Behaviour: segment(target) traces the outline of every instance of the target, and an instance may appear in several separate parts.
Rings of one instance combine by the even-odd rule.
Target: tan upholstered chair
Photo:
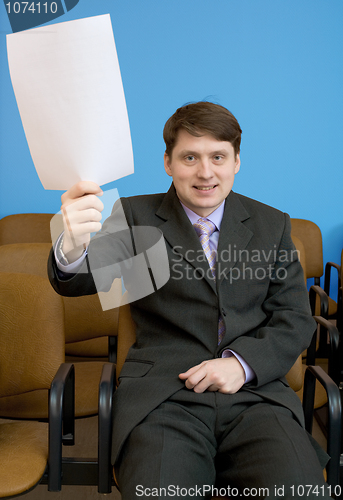
[[[5,245],[19,243],[48,243],[51,247],[51,231],[55,232],[54,237],[57,237],[63,229],[62,218],[59,222],[57,215],[46,213],[30,213],[26,214],[15,214],[7,216],[0,220],[0,246]],[[84,358],[104,358],[104,362],[108,356],[108,336],[85,339],[82,338],[82,334],[69,331],[67,334],[66,355]],[[53,227],[51,229],[50,224],[53,217],[54,219]],[[93,298],[93,304],[95,303]],[[77,338],[74,340],[70,339]]]
[[[341,256],[341,263],[339,271],[340,271],[340,276],[339,287],[337,303],[337,326],[342,336],[343,330],[343,295],[342,291],[343,281],[343,251],[342,249]]]
[[[310,291],[310,303],[313,315],[315,312],[318,316],[321,314],[326,317],[328,308],[328,299],[326,293],[321,289],[319,285],[312,285]],[[302,239],[301,239],[292,232],[291,236],[294,244],[297,250],[300,262],[303,270],[305,283],[307,286],[307,280],[309,276],[307,269],[308,260],[306,251],[305,246]],[[318,235],[318,231],[316,229],[314,233]],[[319,229],[315,224],[314,226],[319,230]],[[321,311],[321,307],[323,308]]]
[[[306,261],[306,255],[305,248],[301,240],[297,237],[293,235],[292,236],[292,240],[295,246],[298,253],[298,257],[303,270],[305,284],[307,284],[307,280]],[[303,357],[306,357],[306,351],[303,352]]]
[[[324,282],[324,290],[320,286],[320,279],[323,274],[323,248],[321,231],[317,225],[311,221],[302,219],[291,219],[292,230],[291,231],[292,238],[297,237],[303,244],[305,251],[305,275],[307,279],[314,278],[314,285],[310,286],[309,296],[310,304],[313,315],[320,316],[330,319],[337,319],[337,303],[329,296],[330,288],[330,281],[331,269],[334,268],[340,273],[340,266],[334,263],[330,262],[326,264]],[[328,351],[327,339],[323,328],[321,327],[318,332],[317,353],[317,357],[327,358],[329,354]]]
[[[15,243],[51,243],[50,228],[50,221],[54,214],[44,213],[29,213],[25,214],[17,214],[9,215],[1,219],[0,220],[0,245]]]
[[[306,362],[306,358],[300,366],[301,370],[297,369],[296,365],[300,363],[300,358],[298,358],[296,364],[287,376],[288,381],[301,400],[303,399],[303,381],[305,373],[307,367]],[[292,235],[293,242],[298,252],[299,260],[303,269],[305,282],[307,281],[306,256],[305,248],[301,240],[297,236]],[[320,332],[326,339],[328,334],[330,335],[330,326],[321,318],[316,317],[318,326],[318,330],[316,344],[313,348],[313,352],[310,361],[311,364],[315,364],[315,349],[318,348]],[[323,407],[327,402],[327,397],[326,392],[323,386],[319,384],[316,386],[314,408],[317,409]],[[336,337],[334,337],[333,342],[331,355],[330,368],[331,372],[330,375],[332,376],[337,368],[338,348]],[[307,357],[307,351],[303,351],[303,358]],[[337,375],[332,377],[337,381]]]
[[[295,219],[291,218],[291,235],[300,239],[304,246],[306,255],[306,278],[309,279],[313,277],[315,286],[320,286],[320,279],[323,275],[324,271],[323,258],[323,250],[322,235],[319,227],[312,221],[301,219]],[[331,318],[336,316],[337,311],[337,305],[335,301],[329,297],[330,285],[330,271],[331,267],[336,267],[333,263],[329,263],[330,268],[327,268],[325,273],[324,290],[328,298],[328,306],[327,317]],[[320,315],[320,301],[318,296],[313,314]]]
[[[99,390],[99,450],[97,458],[62,458],[62,444],[74,445],[74,365],[64,362],[64,308],[62,298],[54,292],[48,281],[40,276],[21,273],[0,273],[0,402],[9,414],[13,413],[17,420],[0,419],[0,498],[6,498],[24,493],[40,482],[47,484],[50,491],[60,491],[62,484],[87,485],[98,485],[98,493],[109,493],[111,489],[111,474],[110,459],[112,428],[111,403],[114,386],[114,365],[106,362],[102,372]],[[49,406],[49,423],[37,421],[37,400]],[[35,421],[18,420],[22,414],[18,410],[21,405],[23,414],[32,416]]]
[[[295,246],[298,253],[299,260],[303,270],[304,276],[305,284],[307,283],[307,279],[306,258],[306,254],[305,247],[303,243],[297,236],[293,235],[292,236],[292,240]]]
[[[62,297],[64,309],[66,347],[70,344],[91,342],[99,337],[104,338],[108,344],[109,336],[115,336],[117,332],[118,310],[114,309],[103,312],[97,295],[82,297]],[[47,261],[51,246],[50,243],[21,243],[0,246],[0,271],[15,272],[35,274],[44,278],[48,285],[53,290],[48,280],[47,273]],[[98,386],[104,361],[89,361],[75,362],[76,406],[76,417],[94,415],[98,412]],[[6,399],[0,400],[0,415],[8,417],[35,418],[46,418],[48,410],[46,400],[41,398],[40,393],[35,393],[36,403],[33,414],[33,407],[28,408],[25,402],[27,397],[23,395],[19,398],[13,398],[9,401]],[[121,280],[116,280],[117,293],[121,296]]]
[[[8,410],[15,398],[21,399],[25,412],[30,413],[30,407],[35,408],[35,397],[29,397],[37,393],[47,406],[50,385],[60,365],[64,360],[64,327],[62,299],[54,293],[47,281],[40,277],[21,274],[0,273],[0,403],[5,400]],[[0,420],[0,498],[18,495],[34,487],[41,479],[46,468],[48,456],[48,423],[33,421],[16,421]]]
[[[295,219],[291,218],[291,231],[292,239],[294,235],[302,241],[306,252],[307,269],[306,270],[307,278],[315,278],[315,284],[320,285],[319,280],[323,273],[323,254],[322,237],[320,229],[316,224],[311,221],[302,219]]]

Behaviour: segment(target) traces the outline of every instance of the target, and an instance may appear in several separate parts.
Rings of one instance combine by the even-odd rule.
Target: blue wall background
[[[321,229],[324,243],[324,259],[339,262],[343,243],[343,140],[343,71],[342,67],[343,27],[343,0],[85,0],[81,0],[70,12],[51,23],[110,13],[122,75],[128,110],[135,158],[135,173],[106,187],[116,187],[121,196],[160,192],[168,189],[170,181],[163,169],[164,145],[161,133],[165,122],[177,107],[187,102],[206,99],[223,104],[237,116],[243,130],[241,159],[242,165],[233,187],[236,191],[288,212],[292,218],[312,219]],[[3,3],[0,7],[0,217],[20,212],[58,212],[61,192],[44,190],[35,171],[26,141],[12,88],[7,63],[6,36],[11,30]]]

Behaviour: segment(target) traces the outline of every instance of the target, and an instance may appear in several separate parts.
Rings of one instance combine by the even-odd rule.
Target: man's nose
[[[199,164],[198,172],[198,176],[202,178],[207,179],[211,178],[213,175],[212,167],[211,162],[207,159],[202,159]]]

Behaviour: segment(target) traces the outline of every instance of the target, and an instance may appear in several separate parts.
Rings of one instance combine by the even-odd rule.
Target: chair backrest
[[[0,398],[25,393],[42,389],[49,389],[51,382],[64,358],[64,310],[62,298],[56,294],[47,280],[39,276],[26,274],[0,272]]]
[[[117,331],[118,317],[118,309],[111,309],[103,312],[98,295],[94,295],[81,297],[63,297],[65,320],[65,329],[66,351],[68,355],[68,345],[73,343],[107,336],[116,335]],[[48,282],[47,267],[48,256],[51,248],[51,243],[20,243],[0,246],[0,272],[30,273],[44,277]],[[117,294],[121,295],[121,281],[117,279],[115,285]]]
[[[59,367],[64,361],[64,332],[63,303],[62,298],[55,293],[47,280],[37,275],[6,273],[0,273],[0,416],[6,416],[11,407],[16,418],[22,418],[22,404],[17,412],[18,406],[14,401],[25,399],[25,410],[31,409],[35,414],[36,394],[44,394],[46,410],[48,405],[48,395],[51,383]],[[0,498],[7,498],[25,493],[36,485],[42,477],[46,468],[48,457],[48,422],[14,420],[13,421],[3,420],[0,424]],[[5,415],[1,414],[5,407]]]
[[[124,302],[127,295],[127,291],[123,296],[123,301],[124,305],[119,308],[118,327],[117,350],[116,375],[118,384],[118,378],[130,348],[136,341],[136,326],[132,318],[130,310],[130,305]]]
[[[48,279],[47,266],[47,262],[49,254],[52,245],[48,243],[14,243],[0,246],[0,272],[8,272],[32,274]]]
[[[291,219],[291,231],[292,239],[294,235],[301,240],[304,246],[306,254],[306,272],[307,278],[320,278],[323,274],[323,254],[322,235],[318,226],[312,221],[301,219]]]
[[[305,248],[302,242],[299,238],[294,235],[292,235],[292,240],[295,246],[298,253],[299,260],[303,270],[305,283],[306,284],[307,277],[306,258],[306,253]]]
[[[342,249],[341,258],[340,279],[340,287],[338,291],[337,310],[337,327],[340,333],[342,334],[343,330],[343,289],[342,291],[343,283],[343,251]]]
[[[50,228],[50,221],[55,214],[43,213],[29,213],[27,214],[15,214],[6,216],[0,220],[0,245],[16,243],[51,243]]]

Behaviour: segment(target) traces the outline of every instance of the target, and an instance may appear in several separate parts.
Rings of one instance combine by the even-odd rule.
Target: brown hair
[[[236,156],[240,151],[241,135],[242,131],[234,115],[224,107],[220,105],[205,101],[186,104],[178,109],[166,122],[163,132],[163,136],[166,146],[166,154],[170,157],[177,140],[178,132],[182,129],[194,136],[199,137],[205,134],[209,134],[219,141],[226,141],[231,143],[234,149]]]

